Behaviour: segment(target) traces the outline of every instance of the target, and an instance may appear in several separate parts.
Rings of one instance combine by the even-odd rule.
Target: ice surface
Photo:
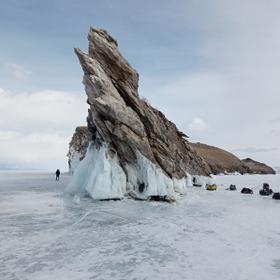
[[[216,181],[220,187],[214,193],[201,188],[187,188],[187,196],[173,204],[130,200],[98,202],[88,198],[76,196],[67,196],[63,194],[65,186],[69,183],[70,176],[62,174],[61,181],[56,182],[53,174],[0,172],[0,280],[47,280],[51,279],[66,280],[105,279],[148,279],[237,280],[280,280],[280,228],[279,215],[280,203],[268,197],[260,197],[257,192],[264,182],[268,182],[274,190],[280,191],[280,175],[217,176]],[[252,187],[255,191],[253,195],[241,195],[240,190],[243,186]],[[239,191],[233,192],[224,190],[232,183],[236,184]]]

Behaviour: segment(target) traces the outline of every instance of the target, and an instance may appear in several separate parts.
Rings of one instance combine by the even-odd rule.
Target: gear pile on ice
[[[129,192],[132,196],[145,199],[155,196],[164,197],[175,197],[176,192],[183,193],[188,184],[191,184],[191,175],[200,175],[207,176],[211,173],[209,167],[205,162],[193,149],[182,132],[159,111],[154,108],[146,101],[140,98],[138,92],[138,74],[119,52],[117,42],[104,30],[91,27],[88,35],[89,45],[88,55],[79,49],[75,49],[84,73],[83,81],[90,106],[88,114],[88,129],[91,135],[91,141],[84,158],[76,168],[72,181],[68,187],[68,191],[86,191],[95,199],[121,198]]]

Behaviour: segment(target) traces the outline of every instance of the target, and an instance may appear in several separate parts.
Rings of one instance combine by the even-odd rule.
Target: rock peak
[[[187,140],[185,135],[177,129],[176,125],[169,121],[164,114],[151,106],[147,101],[140,98],[138,92],[138,82],[139,76],[137,72],[119,52],[117,42],[104,30],[91,27],[88,35],[89,45],[88,55],[79,49],[75,49],[84,73],[83,81],[90,106],[88,118],[88,127],[92,134],[93,147],[98,141],[104,148],[101,152],[107,154],[112,158],[117,158],[118,164],[126,175],[126,181],[135,188],[143,183],[151,191],[151,185],[154,185],[153,192],[158,193],[157,188],[172,188],[169,180],[186,178],[188,174],[203,175],[209,175],[210,169],[203,159],[198,155]],[[154,179],[158,176],[164,178],[165,183],[160,179]]]
[[[104,40],[106,40],[109,45],[110,43],[112,47],[118,47],[118,44],[116,40],[110,35],[108,33],[106,30],[93,27],[90,27],[90,29],[88,35],[88,41],[92,41],[96,40],[95,37],[96,36],[98,36]]]

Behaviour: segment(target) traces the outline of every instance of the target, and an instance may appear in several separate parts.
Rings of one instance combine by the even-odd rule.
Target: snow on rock
[[[188,188],[192,186],[192,176],[180,179],[172,178],[168,177],[161,169],[138,152],[137,164],[126,164],[123,171],[121,167],[117,155],[112,158],[107,152],[108,150],[106,146],[102,146],[98,149],[92,142],[88,148],[84,159],[80,161],[75,170],[74,176],[65,191],[67,193],[87,193],[94,199],[100,200],[105,199],[122,199],[126,194],[141,199],[148,199],[156,196],[163,197],[174,201],[179,194],[186,194]],[[196,178],[202,178],[200,175]]]
[[[69,172],[70,174],[74,174],[74,172],[76,169],[81,160],[82,158],[83,160],[84,155],[77,151],[72,147],[69,148],[68,157],[68,162]]]
[[[112,159],[107,152],[107,146],[102,146],[98,148],[94,145],[90,145],[86,153],[85,157],[80,163],[77,167],[72,180],[66,189],[66,192],[71,193],[82,193],[86,192],[94,199],[100,200],[105,199],[119,199],[123,198],[126,191],[126,176],[122,168],[120,167],[118,157],[115,155]]]
[[[90,133],[87,127],[85,126],[80,126],[76,128],[75,132],[72,137],[71,141],[69,145],[69,151],[67,155],[68,159],[68,162],[69,172],[72,175],[80,162],[85,156],[89,144],[90,138]]]

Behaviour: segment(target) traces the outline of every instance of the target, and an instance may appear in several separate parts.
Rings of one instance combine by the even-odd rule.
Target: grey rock
[[[254,174],[276,174],[276,171],[271,167],[265,164],[254,160],[250,158],[245,158],[247,159],[243,159],[242,161],[249,169],[250,170],[249,173]]]
[[[129,64],[119,51],[117,41],[110,36],[105,30],[93,28],[91,27],[88,35],[89,45],[89,50],[88,55],[79,49],[75,49],[84,73],[83,81],[88,99],[88,103],[90,107],[88,114],[88,129],[91,135],[91,139],[95,140],[95,145],[106,143],[111,155],[117,154],[120,161],[120,165],[123,167],[127,164],[137,164],[137,154],[140,153],[164,172],[168,177],[173,178],[180,179],[187,176],[187,174],[203,175],[208,176],[211,171],[207,163],[199,156],[186,139],[186,135],[179,131],[174,123],[168,120],[161,112],[154,108],[146,101],[140,98],[138,92],[138,83],[139,75]]]

